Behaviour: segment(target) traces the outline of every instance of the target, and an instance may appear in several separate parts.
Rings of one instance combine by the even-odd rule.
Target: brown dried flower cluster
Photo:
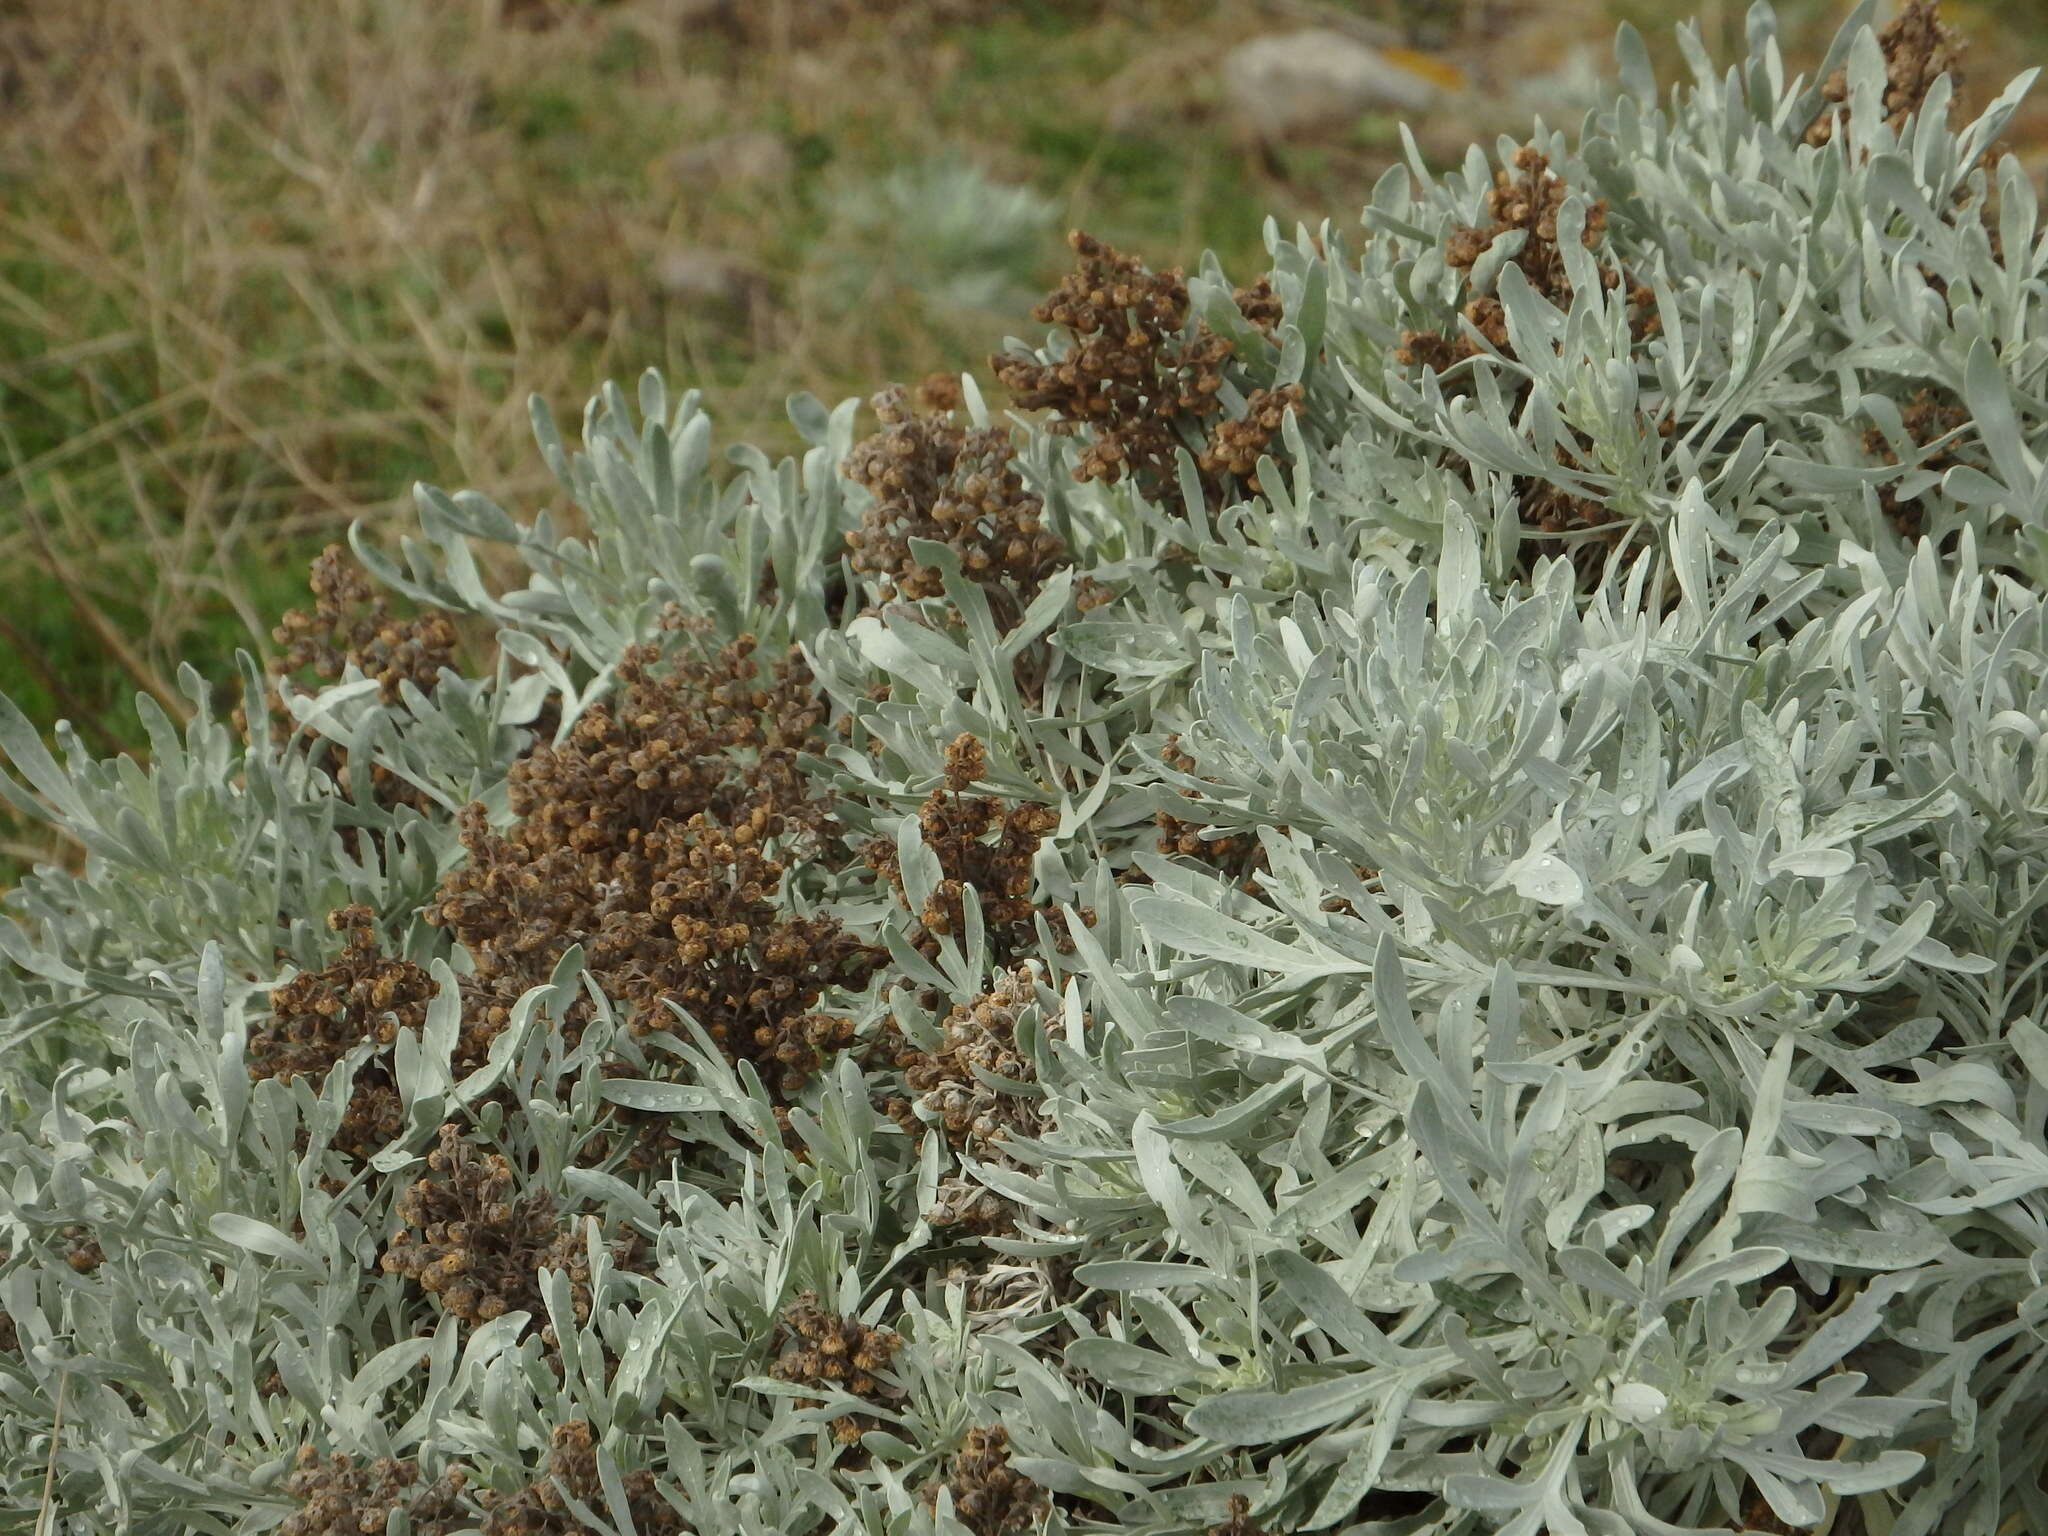
[[[424,1487],[419,1486],[420,1468],[416,1459],[379,1458],[361,1467],[350,1457],[335,1451],[323,1461],[311,1445],[303,1446],[297,1455],[296,1469],[284,1481],[283,1490],[302,1504],[276,1528],[277,1536],[361,1536],[384,1531],[390,1513],[402,1503],[417,1536],[440,1536],[470,1524],[457,1499],[468,1478],[462,1469],[452,1468]]]
[[[1527,238],[1512,260],[1538,293],[1561,307],[1569,304],[1574,294],[1557,241],[1557,220],[1572,188],[1550,171],[1548,159],[1532,146],[1523,146],[1513,157],[1514,172],[1499,169],[1487,198],[1487,212],[1493,224],[1455,229],[1446,244],[1446,260],[1451,267],[1468,273],[1497,237],[1517,229]],[[1405,366],[1426,366],[1442,372],[1482,351],[1468,336],[1407,330],[1393,356]],[[1513,357],[1503,305],[1494,294],[1472,294],[1463,310],[1466,318],[1491,345],[1506,356]],[[1654,309],[1654,295],[1646,285],[1629,284],[1632,335],[1640,342],[1655,334],[1660,324]],[[1594,250],[1605,233],[1608,206],[1604,197],[1588,205],[1582,244]],[[1629,280],[1619,267],[1599,267],[1601,287],[1611,291]]]
[[[1903,425],[1911,441],[1922,449],[1968,424],[1971,415],[1961,404],[1942,400],[1932,389],[1919,390],[1901,413]],[[1894,486],[1886,485],[1878,493],[1881,509],[1902,538],[1917,539],[1922,535],[1926,508],[1922,496],[1901,501]],[[1901,462],[1883,432],[1873,426],[1862,434],[1862,449],[1885,464]],[[1964,461],[1947,446],[1918,460],[1917,467],[1941,472]]]
[[[1934,83],[1948,73],[1959,95],[1965,79],[1959,63],[1969,46],[1964,34],[1940,20],[1938,0],[1907,0],[1896,16],[1875,34],[1885,62],[1886,84],[1883,101],[1888,127],[1899,132],[1910,116],[1921,112]],[[1825,145],[1833,140],[1841,108],[1849,93],[1846,69],[1836,69],[1821,86],[1825,104],[1804,133],[1809,145]],[[1996,214],[1997,199],[1991,198],[1978,205],[1977,214],[1995,259],[2003,260],[2002,237]],[[1923,264],[1918,269],[1925,280],[1945,301],[1949,286],[1946,279]],[[1983,147],[1972,167],[1990,166],[2006,146],[1997,142]],[[1969,180],[1960,177],[1953,196],[1957,204],[1970,197]],[[1952,205],[1942,216],[1953,221],[1959,211]]]
[[[795,1384],[834,1388],[876,1403],[890,1391],[877,1377],[888,1370],[903,1340],[893,1330],[865,1325],[821,1308],[817,1294],[806,1291],[783,1313],[781,1335],[782,1351],[769,1372],[774,1379]],[[864,1428],[853,1415],[834,1421],[835,1432],[842,1443],[852,1443]],[[822,1406],[822,1400],[796,1399],[802,1407]]]
[[[944,1486],[950,1493],[956,1516],[977,1536],[1010,1536],[1035,1528],[1051,1508],[1045,1491],[1009,1466],[1010,1446],[1008,1431],[1000,1425],[969,1428],[959,1451],[952,1456]],[[922,1491],[927,1507],[935,1507],[940,1484],[936,1479]]]
[[[67,1243],[64,1257],[67,1264],[75,1273],[90,1274],[105,1262],[105,1255],[95,1233],[84,1224],[68,1224],[62,1230]]]
[[[939,370],[928,374],[916,387],[917,404],[923,411],[943,415],[962,408],[966,399],[960,375],[950,371]]]
[[[444,668],[458,669],[458,634],[447,615],[431,611],[411,619],[396,618],[342,545],[329,545],[311,564],[308,581],[314,608],[288,611],[272,634],[281,651],[266,666],[272,680],[308,672],[321,683],[339,682],[350,664],[378,684],[385,705],[399,704],[406,681],[431,694]],[[425,811],[429,802],[419,789],[379,765],[372,764],[370,790],[372,802],[387,809],[406,806]],[[353,795],[346,750],[330,744],[333,780],[345,794]],[[345,826],[340,833],[351,856],[359,856],[360,829]],[[244,705],[236,705],[232,719],[247,740],[250,726]],[[282,722],[287,716],[274,686],[269,695],[270,714]]]
[[[1613,519],[1606,506],[1596,499],[1577,496],[1550,481],[1532,476],[1517,476],[1519,516],[1525,529],[1538,530],[1538,536],[1529,540],[1517,563],[1526,570],[1548,553],[1563,553],[1579,568],[1582,586],[1596,580],[1607,550],[1625,533],[1625,525]],[[1599,529],[1594,538],[1566,538],[1561,535],[1584,529]]]
[[[1576,494],[1546,478],[1525,475],[1514,478],[1520,521],[1530,535],[1517,561],[1525,571],[1545,556],[1562,555],[1574,562],[1583,588],[1590,590],[1598,581],[1610,553],[1628,537],[1635,524],[1617,517],[1601,500]],[[1587,434],[1574,430],[1578,455],[1559,444],[1555,461],[1566,470],[1587,469],[1593,441]],[[1668,411],[1653,423],[1646,415],[1639,415],[1638,429],[1668,438],[1676,429],[1676,418]],[[1592,537],[1571,537],[1586,530],[1597,530]]]
[[[1034,1002],[1035,978],[1029,966],[1021,966],[997,980],[991,990],[950,1011],[942,1025],[944,1042],[935,1053],[909,1052],[901,1060],[908,1085],[954,1147],[985,1158],[997,1155],[1001,1139],[1012,1131],[1028,1135],[1038,1131],[1041,1122],[1032,1100],[993,1090],[979,1080],[974,1069],[1011,1081],[1030,1082],[1036,1078],[1031,1061],[1020,1053],[1015,1036],[1018,1012]]]
[[[1246,414],[1241,418],[1221,420],[1212,430],[1208,445],[1197,458],[1199,470],[1212,478],[1223,475],[1235,476],[1256,492],[1259,487],[1255,471],[1259,460],[1280,432],[1285,415],[1300,408],[1304,392],[1299,384],[1290,384],[1274,389],[1258,389],[1246,398]]]
[[[483,1536],[566,1536],[587,1529],[569,1507],[564,1493],[600,1513],[609,1509],[598,1469],[596,1439],[588,1421],[573,1420],[557,1426],[552,1434],[547,1473],[511,1495],[485,1489],[478,1497],[488,1514],[480,1526]],[[642,1469],[621,1473],[633,1528],[647,1536],[680,1536],[687,1528],[677,1510],[659,1493],[653,1471]]]
[[[673,1023],[664,1002],[684,1007],[732,1056],[760,1062],[771,1085],[792,1092],[842,1036],[841,1022],[812,1014],[814,1002],[833,983],[863,984],[880,958],[827,917],[788,915],[778,903],[791,852],[818,852],[837,832],[796,765],[797,752],[813,744],[827,713],[794,650],[762,677],[749,636],[708,655],[664,662],[660,646],[636,646],[620,665],[621,694],[586,711],[560,746],[542,746],[510,771],[507,787],[517,822],[503,833],[491,829],[479,805],[461,819],[469,862],[449,875],[426,914],[460,940],[476,962],[476,1006],[494,1032],[526,988],[545,981],[569,944],[585,944],[592,973],[641,1034]],[[699,631],[703,626],[674,618],[673,629]]]
[[[992,956],[1004,966],[1036,943],[1035,917],[1055,918],[1054,909],[1035,907],[1029,899],[1033,881],[1032,861],[1045,834],[1058,827],[1058,812],[1031,801],[1010,808],[999,797],[970,795],[968,791],[986,772],[985,750],[980,740],[964,732],[945,748],[945,777],[920,809],[919,824],[924,843],[936,856],[943,875],[918,917],[919,927],[914,942],[921,954],[937,954],[940,936],[965,932],[965,888],[975,888]],[[908,898],[894,840],[876,838],[865,850],[866,863],[889,881],[907,905]]]
[[[1574,293],[1558,241],[1557,220],[1571,189],[1533,146],[1524,146],[1513,156],[1513,170],[1498,170],[1486,203],[1492,225],[1454,230],[1446,245],[1447,263],[1468,273],[1496,238],[1515,229],[1527,236],[1513,260],[1537,292],[1561,307],[1570,304]],[[1523,526],[1531,533],[1520,562],[1525,569],[1547,554],[1566,553],[1589,581],[1596,576],[1607,553],[1631,527],[1596,499],[1576,495],[1542,477],[1518,476],[1515,483]],[[1468,336],[1407,330],[1394,354],[1397,362],[1442,372],[1485,351]],[[1630,306],[1631,335],[1640,344],[1656,334],[1661,326],[1650,287],[1633,281],[1622,267],[1602,265],[1597,268],[1603,290],[1625,288]],[[1502,301],[1492,294],[1471,294],[1463,314],[1485,341],[1506,356],[1513,357]],[[1583,245],[1594,250],[1606,232],[1607,200],[1594,198],[1587,208]],[[1561,467],[1578,468],[1572,455],[1561,447],[1556,454]],[[1653,429],[1666,436],[1676,427],[1668,413]],[[1602,530],[1595,539],[1565,537],[1588,529]]]
[[[389,1054],[399,1028],[421,1030],[436,989],[431,975],[414,963],[384,955],[378,948],[373,911],[356,904],[329,914],[328,927],[348,936],[343,952],[325,968],[303,972],[270,992],[271,1019],[248,1040],[247,1067],[251,1080],[276,1079],[287,1083],[303,1074],[317,1085],[344,1055],[367,1039],[380,1047],[357,1070],[349,1104],[331,1145],[346,1157],[366,1160],[403,1130],[403,1112]],[[458,1062],[479,1066],[487,1043],[466,1031],[458,1043]]]
[[[1247,321],[1262,331],[1271,334],[1284,318],[1284,305],[1271,284],[1270,278],[1262,276],[1254,285],[1233,289],[1234,302]]]
[[[342,545],[330,545],[312,562],[308,584],[315,603],[311,611],[289,610],[272,634],[281,651],[268,666],[274,677],[307,670],[324,682],[339,682],[350,663],[377,682],[385,704],[398,704],[406,681],[430,694],[443,668],[457,668],[458,635],[447,615],[432,611],[410,619],[398,619]]]
[[[1035,981],[1029,966],[1019,966],[968,1004],[954,1007],[942,1023],[943,1041],[937,1051],[923,1052],[896,1037],[894,1059],[913,1098],[891,1097],[882,1107],[914,1141],[935,1123],[950,1145],[986,1164],[1015,1167],[1003,1144],[1009,1134],[1035,1136],[1043,1125],[1034,1099],[994,1090],[977,1077],[976,1069],[1013,1082],[1035,1081],[1035,1067],[1018,1049],[1015,1034],[1018,1012],[1034,1001]],[[981,1234],[1012,1230],[1015,1214],[1008,1202],[978,1182],[956,1175],[942,1182],[936,1207],[925,1214],[934,1226],[953,1226]]]
[[[765,805],[757,805],[732,828],[718,825],[699,812],[682,825],[661,823],[642,842],[650,873],[646,908],[607,913],[590,941],[590,964],[612,992],[638,1006],[632,1027],[642,1034],[675,1022],[656,1002],[671,1001],[687,1011],[735,1059],[750,1058],[783,1093],[794,1092],[844,1040],[848,1022],[810,1009],[829,984],[864,977],[878,959],[827,916],[790,916],[775,905],[786,864],[763,846],[785,835],[789,823]]]
[[[1209,1536],[1268,1536],[1265,1532],[1249,1519],[1250,1503],[1244,1494],[1233,1494],[1228,1501],[1228,1518],[1222,1523],[1210,1529]]]
[[[1745,1481],[1746,1495],[1740,1529],[1751,1536],[1796,1536],[1795,1528],[1781,1520],[1772,1510],[1768,1501],[1752,1481]],[[1854,1529],[1861,1530],[1861,1519],[1855,1521]]]
[[[582,1222],[559,1220],[552,1193],[544,1187],[519,1195],[510,1163],[499,1153],[480,1153],[461,1140],[459,1128],[451,1123],[441,1127],[439,1145],[427,1158],[434,1175],[413,1183],[398,1200],[397,1216],[404,1225],[392,1235],[379,1262],[383,1272],[405,1275],[435,1297],[446,1310],[475,1325],[519,1309],[531,1313],[545,1344],[558,1344],[540,1291],[537,1271],[544,1267],[566,1272],[577,1322],[587,1321],[590,1304],[590,1263]],[[641,1244],[639,1234],[630,1231],[611,1245],[614,1262],[624,1269],[638,1260]]]
[[[1944,73],[1953,74],[1959,87],[1962,75],[1957,65],[1967,45],[1959,32],[1940,21],[1937,0],[1908,0],[1896,16],[1876,33],[1885,60],[1887,81],[1884,100],[1888,124],[1896,130],[1921,107],[1935,81]],[[1821,86],[1826,105],[1805,131],[1805,142],[1817,146],[1832,142],[1839,107],[1848,100],[1847,69],[1836,69]]]
[[[1124,254],[1078,230],[1068,240],[1079,260],[1054,293],[1033,310],[1034,319],[1066,329],[1072,342],[1065,356],[1049,364],[1007,355],[993,356],[990,364],[1019,407],[1057,411],[1049,429],[1070,434],[1085,424],[1094,430],[1095,439],[1079,458],[1077,478],[1116,481],[1128,473],[1159,486],[1172,483],[1175,450],[1182,442],[1179,426],[1214,416],[1231,343],[1202,326],[1184,338],[1190,298],[1180,269],[1150,273],[1136,256]]]
[[[1213,494],[1219,475],[1255,461],[1278,426],[1279,414],[1299,403],[1299,393],[1258,391],[1245,421],[1230,421],[1219,398],[1233,346],[1199,320],[1189,331],[1189,292],[1181,269],[1150,272],[1140,260],[1076,230],[1068,240],[1078,259],[1075,268],[1033,312],[1034,318],[1068,331],[1066,355],[1049,362],[999,353],[990,364],[1020,409],[1051,409],[1048,431],[1070,435],[1087,428],[1092,438],[1074,467],[1078,479],[1114,482],[1130,475],[1148,494],[1159,495],[1176,484],[1176,451],[1192,441],[1200,443],[1196,458]],[[1269,330],[1280,322],[1281,306],[1268,281],[1234,293],[1240,308],[1254,325]]]
[[[871,399],[883,430],[854,446],[841,467],[848,478],[868,489],[873,497],[859,528],[845,535],[854,571],[880,578],[883,601],[942,596],[942,573],[917,561],[908,547],[914,538],[945,544],[959,555],[962,572],[981,586],[1007,591],[1020,613],[1050,574],[1070,561],[1064,541],[1045,525],[1042,499],[1027,491],[1015,466],[1015,446],[1008,432],[998,427],[970,430],[951,421],[950,406],[941,414],[917,414],[899,385]]]
[[[1230,876],[1248,894],[1258,894],[1254,873],[1267,868],[1267,855],[1257,836],[1249,833],[1237,833],[1218,838],[1203,837],[1204,824],[1185,821],[1163,811],[1155,813],[1154,821],[1159,830],[1158,851],[1196,859]],[[1181,748],[1179,733],[1168,736],[1160,754],[1166,765],[1182,773],[1195,773],[1196,760]],[[1199,799],[1199,791],[1183,788],[1179,795],[1191,799]]]

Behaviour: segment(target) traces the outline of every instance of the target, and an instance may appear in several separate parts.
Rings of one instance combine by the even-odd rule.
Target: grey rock
[[[760,276],[741,262],[721,252],[699,247],[682,247],[663,252],[656,261],[653,274],[660,288],[673,299],[741,307],[754,296],[760,285]]]
[[[1354,37],[1329,28],[1310,28],[1256,38],[1234,49],[1222,62],[1222,76],[1229,108],[1244,127],[1261,140],[1274,141],[1344,126],[1370,111],[1423,112],[1443,98],[1442,88]]]
[[[682,146],[669,155],[666,166],[677,182],[693,187],[720,184],[761,184],[785,181],[795,172],[794,155],[780,135],[764,130],[745,130]]]

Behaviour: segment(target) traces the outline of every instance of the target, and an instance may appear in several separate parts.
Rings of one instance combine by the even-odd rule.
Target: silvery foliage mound
[[[2048,1530],[2048,1034],[2042,1026],[2048,907],[2048,345],[2036,193],[2013,160],[1985,158],[2024,80],[1966,128],[1948,122],[1946,85],[1894,132],[1866,7],[1813,79],[1845,64],[1850,95],[1831,143],[1803,144],[1821,94],[1787,73],[1761,6],[1747,62],[1721,76],[1687,33],[1696,82],[1660,101],[1637,39],[1623,31],[1619,94],[1571,136],[1539,124],[1533,141],[1571,187],[1559,242],[1573,263],[1612,258],[1654,289],[1662,333],[1641,346],[1588,264],[1560,311],[1498,250],[1482,261],[1516,343],[1446,380],[1392,359],[1404,330],[1456,330],[1464,278],[1441,255],[1516,145],[1434,177],[1413,160],[1375,188],[1363,229],[1268,237],[1287,320],[1271,338],[1243,324],[1212,261],[1192,280],[1199,311],[1238,344],[1233,392],[1298,381],[1307,393],[1249,502],[1209,511],[1189,465],[1179,500],[1070,478],[1077,442],[1016,422],[1022,465],[1078,560],[1006,634],[956,567],[944,602],[841,620],[819,584],[866,494],[838,477],[857,411],[795,401],[802,463],[733,448],[721,477],[697,395],[603,393],[573,453],[540,418],[539,443],[590,533],[430,491],[398,556],[359,551],[392,588],[499,628],[500,669],[383,706],[370,679],[289,698],[301,751],[283,752],[246,666],[247,750],[188,672],[195,717],[182,734],[145,698],[151,763],[96,762],[60,727],[58,761],[11,706],[0,712],[10,795],[84,844],[83,873],[39,872],[14,893],[0,981],[0,1302],[20,1340],[0,1361],[0,1530],[264,1531],[294,1507],[278,1487],[300,1447],[470,1468],[471,1488],[525,1485],[560,1422],[592,1424],[611,1508],[581,1510],[590,1530],[629,1530],[621,1477],[647,1467],[698,1533],[963,1532],[951,1495],[921,1496],[970,1426],[1002,1422],[1055,1527],[1190,1533],[1222,1520],[1235,1493],[1270,1532],[1724,1532],[1750,1521],[1906,1536]],[[965,1242],[924,1219],[953,1155],[893,1127],[850,1058],[812,1084],[788,1153],[763,1089],[686,1020],[638,1045],[668,1082],[624,1090],[591,1068],[617,1030],[603,1011],[573,1052],[546,1025],[582,989],[573,952],[470,1077],[451,1074],[463,957],[415,914],[460,851],[452,813],[477,798],[504,815],[503,776],[551,695],[566,729],[670,601],[774,647],[799,641],[853,737],[810,765],[854,831],[897,838],[917,894],[917,809],[958,732],[984,740],[993,790],[1058,808],[1035,895],[1096,918],[1036,961],[1017,1028],[1041,1129],[965,1170],[1018,1209],[1014,1235]],[[592,1237],[593,1308],[579,1325],[561,1275],[546,1280],[560,1368],[508,1316],[465,1333],[373,1260],[440,1124],[504,1081],[530,1109],[480,1126],[577,1209],[646,1233],[659,1262],[623,1275]],[[323,1086],[248,1081],[243,1052],[277,980],[336,953],[325,914],[353,901],[375,909],[387,949],[433,966],[441,1000],[395,1058],[409,1129],[335,1195],[321,1181],[359,1050]],[[801,1291],[905,1338],[858,1455],[768,1369],[779,1310]],[[1523,561],[1518,476],[1604,501],[1631,533],[1589,592],[1565,560]],[[665,1110],[705,1173],[637,1180],[568,1165],[613,1096]],[[898,940],[896,972],[958,1004],[990,987],[992,962],[973,920],[929,961]],[[1252,886],[1152,848],[1160,809],[1263,848]],[[808,897],[876,936],[910,920],[865,874],[803,870]],[[1937,469],[1898,421],[1926,388],[1968,408]],[[414,785],[423,809],[352,799],[335,783],[330,747]],[[930,1039],[916,994],[879,988],[834,1005]],[[1882,487],[1922,499],[1926,537],[1902,541],[1879,507]],[[1026,706],[1011,661],[1034,645],[1048,658],[1042,697]],[[1579,252],[1587,196],[1609,202],[1604,249]],[[63,1261],[80,1232],[105,1252],[87,1273]],[[1079,574],[1119,594],[1080,615]],[[1161,763],[1172,732],[1196,770]],[[1874,423],[1899,462],[1859,446]]]

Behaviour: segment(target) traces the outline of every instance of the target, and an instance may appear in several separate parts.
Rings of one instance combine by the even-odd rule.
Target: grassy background
[[[172,678],[181,657],[216,679],[302,595],[306,561],[356,519],[408,518],[412,482],[475,486],[524,514],[553,496],[527,435],[525,398],[536,391],[571,421],[595,383],[654,366],[707,392],[725,438],[794,449],[781,402],[796,389],[834,400],[941,368],[980,367],[1063,267],[1063,230],[1080,225],[1161,265],[1191,264],[1206,246],[1242,281],[1262,267],[1262,218],[1349,221],[1398,143],[1395,121],[1377,115],[1271,151],[1245,142],[1223,108],[1216,64],[1233,45],[1277,27],[1332,23],[1433,54],[1474,88],[1415,126],[1438,162],[1479,134],[1520,130],[1579,48],[1600,66],[1616,19],[1641,25],[1672,75],[1671,25],[1689,10],[1653,0],[445,0],[0,1],[0,688],[40,723],[68,717],[96,751],[132,748],[138,689],[183,712]],[[2048,7],[1951,2],[1945,12],[1970,31],[1983,85],[2048,54]],[[1809,64],[1846,5],[1788,0],[1780,6]],[[0,827],[0,871],[64,851],[12,824]],[[1700,0],[1702,23],[1725,57],[1739,44],[1741,4]],[[2039,164],[2048,122],[2037,101],[2015,143]]]

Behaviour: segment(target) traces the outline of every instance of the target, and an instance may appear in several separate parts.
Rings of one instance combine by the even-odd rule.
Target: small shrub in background
[[[837,302],[854,306],[872,302],[875,290],[899,289],[939,311],[970,314],[1006,308],[1025,295],[1057,212],[1056,204],[1025,187],[1005,185],[958,156],[934,158],[895,170],[882,177],[840,186],[834,199],[838,249],[867,255],[830,267],[824,275]]]
[[[821,1533],[1829,1533],[1984,1536],[2047,1528],[2048,1034],[2045,1030],[2048,400],[2039,192],[1996,142],[2030,74],[1964,121],[1930,5],[1878,28],[1859,10],[1812,76],[1794,76],[1759,5],[1746,58],[1723,73],[1689,32],[1690,86],[1660,94],[1635,33],[1619,37],[1619,90],[1572,135],[1542,124],[1435,176],[1414,155],[1373,188],[1363,229],[1270,230],[1267,274],[1159,273],[1083,236],[1073,277],[991,366],[1048,416],[993,418],[970,376],[840,406],[791,401],[801,460],[713,445],[699,395],[605,389],[572,449],[537,409],[539,453],[590,531],[423,487],[417,533],[354,551],[394,607],[294,624],[306,676],[245,661],[236,719],[188,669],[189,727],[146,698],[147,769],[0,710],[8,797],[85,845],[86,865],[25,880],[0,938],[2,1520],[20,1530]],[[459,635],[495,634],[495,654],[465,667]]]

